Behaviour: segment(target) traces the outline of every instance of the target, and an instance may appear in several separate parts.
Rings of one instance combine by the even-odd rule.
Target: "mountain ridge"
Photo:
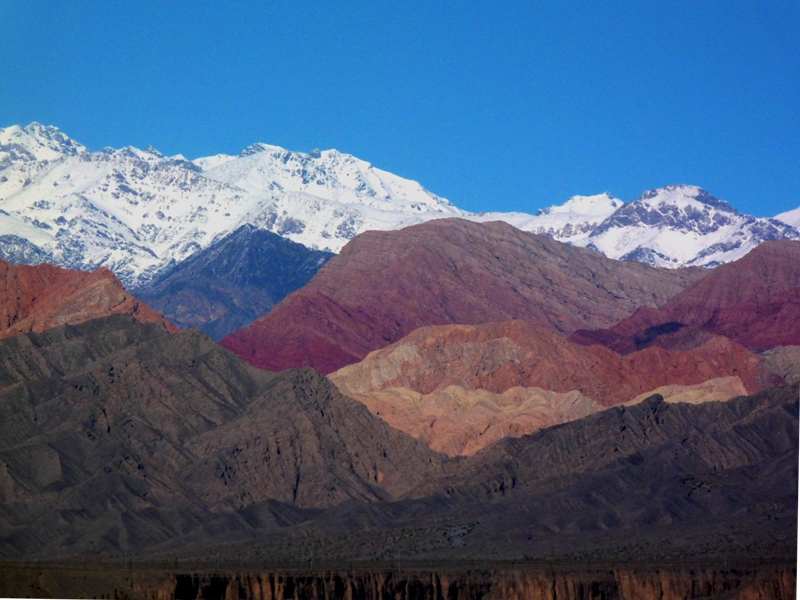
[[[614,261],[590,250],[566,245],[547,237],[525,232],[503,222],[478,223],[460,219],[438,219],[397,231],[367,232],[357,237],[323,267],[306,286],[288,296],[269,313],[220,341],[223,345],[254,365],[273,370],[310,365],[325,374],[351,363],[425,325],[472,324],[521,318],[566,333],[585,328],[580,323],[599,322],[614,324],[641,306],[659,306],[687,285],[707,274],[702,270],[657,269],[634,262]]]
[[[545,234],[567,243],[589,246],[609,256],[672,268],[691,265],[712,266],[738,258],[764,240],[782,237],[800,240],[800,232],[788,222],[743,216],[721,201],[706,205],[708,213],[684,210],[673,203],[657,208],[643,205],[648,194],[626,204],[607,193],[594,196],[578,196],[530,215],[523,213],[468,213],[412,181],[376,168],[366,161],[332,150],[301,153],[258,142],[236,156],[218,155],[190,161],[180,155],[167,157],[150,146],[144,150],[129,147],[92,152],[55,128],[34,123],[24,128],[16,125],[0,130],[0,256],[29,264],[48,262],[70,268],[88,270],[107,265],[129,287],[141,287],[158,274],[248,223],[313,248],[337,252],[354,236],[367,230],[392,230],[443,217],[460,217],[479,221],[502,220],[528,231]],[[666,186],[657,195],[668,196],[681,187],[687,196],[712,197],[696,186]],[[632,217],[655,220],[646,226],[633,227]],[[695,227],[698,215],[709,223],[703,229]]]

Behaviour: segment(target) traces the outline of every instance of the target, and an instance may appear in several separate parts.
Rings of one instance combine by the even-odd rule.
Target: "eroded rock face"
[[[423,441],[432,449],[452,456],[472,454],[505,437],[517,437],[535,432],[543,428],[584,417],[603,408],[600,404],[587,398],[578,392],[558,393],[536,388],[513,387],[501,393],[493,393],[486,390],[472,390],[452,385],[425,395],[413,390],[395,387],[368,393],[351,396],[365,404],[374,415],[384,420],[391,426],[404,431]]]
[[[451,385],[425,395],[406,388],[395,387],[351,396],[364,403],[371,412],[391,425],[423,441],[432,449],[450,456],[469,456],[505,437],[519,437],[533,433],[541,429],[579,419],[605,408],[600,403],[585,397],[578,391],[559,393],[536,388],[513,387],[501,393],[493,393],[483,389],[473,390]],[[696,385],[667,385],[641,394],[626,404],[636,404],[657,393],[670,403],[681,402],[695,404],[716,401],[725,401],[737,396],[747,395],[747,391],[738,376],[716,378]]]
[[[763,353],[761,357],[772,371],[782,377],[787,383],[792,384],[800,382],[800,346],[780,346]]]
[[[162,316],[127,292],[111,271],[105,268],[91,272],[73,271],[45,264],[35,266],[15,265],[0,261],[0,339],[24,333],[39,332],[66,324],[77,324],[94,318],[115,314],[128,314],[143,322],[159,322],[171,332],[175,332],[179,329],[167,321]]]
[[[689,351],[676,351],[653,347],[624,356],[601,346],[587,347],[572,343],[557,333],[525,321],[516,320],[482,325],[455,325],[421,328],[395,344],[372,353],[360,363],[346,367],[332,374],[331,378],[344,393],[357,397],[380,390],[399,387],[425,394],[454,385],[470,390],[480,389],[499,394],[514,387],[535,387],[565,393],[575,390],[605,407],[629,401],[639,395],[664,385],[695,385],[718,377],[737,376],[749,393],[771,387],[777,380],[757,356],[726,338],[718,336]]]
[[[608,569],[590,568],[542,568],[519,566],[512,568],[474,568],[469,570],[405,568],[392,569],[258,571],[246,572],[223,569],[212,572],[182,572],[174,573],[101,569],[52,569],[32,567],[14,569],[6,575],[0,574],[0,589],[7,597],[21,597],[33,591],[40,597],[140,597],[154,600],[248,598],[255,600],[282,600],[286,598],[327,598],[332,600],[361,598],[365,600],[435,598],[450,600],[588,600],[599,598],[616,598],[646,600],[689,600],[699,598],[722,597],[740,600],[793,598],[796,575],[790,567],[686,568],[663,568],[629,567]]]
[[[444,219],[390,232],[370,231],[356,237],[306,285],[249,326],[221,340],[223,345],[254,365],[274,371],[308,365],[326,374],[363,358],[369,352],[394,342],[421,326],[525,319],[552,330],[568,333],[581,328],[609,327],[642,306],[658,307],[706,273],[702,270],[659,270],[636,263],[610,260],[591,250],[571,247],[542,236],[523,232],[501,222],[474,223],[456,219]]]
[[[578,343],[590,344],[599,343],[623,352],[632,350],[640,345],[639,340],[650,337],[649,343],[658,344],[659,329],[672,324],[665,333],[674,333],[679,325],[688,327],[682,337],[701,336],[709,333],[725,336],[754,351],[759,352],[780,346],[800,345],[800,242],[785,240],[765,242],[737,261],[717,267],[706,277],[689,287],[657,310],[648,307],[642,308],[616,325],[603,331],[579,331],[571,338]]]

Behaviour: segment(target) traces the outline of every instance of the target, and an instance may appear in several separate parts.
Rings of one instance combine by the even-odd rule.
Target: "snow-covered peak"
[[[786,223],[796,228],[800,229],[800,207],[795,209],[782,213],[776,216],[775,219],[776,220]]]
[[[612,258],[638,261],[661,267],[712,266],[738,259],[763,241],[778,239],[800,239],[800,232],[785,223],[771,219],[761,219],[741,214],[725,201],[718,199],[700,187],[688,185],[672,185],[645,192],[637,199],[621,207],[594,229],[585,244]]]
[[[534,215],[523,213],[481,213],[469,218],[481,222],[496,220],[504,221],[522,230],[548,236],[563,242],[580,245],[581,241],[586,239],[598,224],[605,220],[624,204],[621,200],[607,193],[588,196],[575,195],[562,204],[541,209]]]
[[[646,191],[636,200],[631,203],[651,207],[669,205],[685,209],[689,207],[698,208],[709,207],[731,213],[738,214],[729,203],[718,199],[702,188],[692,185],[669,185],[664,187]]]
[[[23,128],[18,125],[14,125],[0,130],[0,169],[17,162],[48,161],[56,160],[65,156],[88,152],[87,148],[71,139],[56,127],[43,125],[34,122]]]
[[[570,198],[564,203],[560,205],[555,205],[542,209],[537,212],[537,216],[563,214],[586,216],[596,215],[605,218],[612,213],[623,204],[622,200],[616,198],[606,191],[605,193],[596,195],[586,196],[577,195]]]
[[[230,161],[234,160],[237,157],[225,154],[218,154],[211,156],[198,158],[191,161],[193,163],[204,171],[209,170]]]
[[[670,186],[646,192],[639,199],[626,204],[607,193],[573,198],[534,214],[518,213],[467,213],[415,182],[374,167],[371,163],[333,149],[297,153],[274,145],[254,144],[235,156],[220,154],[188,161],[181,155],[166,157],[152,146],[142,150],[132,147],[91,152],[55,128],[35,124],[0,129],[0,257],[23,262],[45,261],[72,268],[91,269],[107,265],[129,286],[141,285],[155,274],[247,224],[273,232],[312,248],[339,251],[349,239],[366,230],[391,230],[442,217],[461,217],[480,221],[503,220],[519,228],[579,246],[589,246],[613,258],[634,259],[660,266],[711,265],[736,259],[764,239],[800,239],[800,233],[790,225],[774,219],[759,219],[741,214],[696,186]],[[781,216],[797,221],[799,209]]]
[[[373,167],[370,163],[333,149],[308,153],[290,151],[280,147],[264,144],[255,144],[242,151],[241,155],[231,160],[221,160],[217,166],[206,168],[204,174],[210,178],[261,196],[281,192],[290,192],[306,194],[328,201],[345,205],[360,206],[393,212],[401,211],[413,216],[426,212],[447,213],[451,216],[466,215],[446,200],[427,191],[417,182],[405,179]]]
[[[190,162],[181,156],[167,157],[151,146],[143,150],[131,146],[91,153],[80,146],[82,152],[49,155],[52,159],[40,159],[17,143],[13,162],[0,167],[0,255],[23,261],[43,260],[71,268],[92,269],[102,265],[111,268],[129,287],[139,285],[174,262],[178,262],[247,223],[273,232],[310,247],[337,251],[354,236],[368,229],[395,229],[434,218],[467,215],[446,200],[426,191],[420,184],[377,169],[367,162],[334,150],[300,153],[265,144],[256,144],[239,157],[220,155]],[[21,139],[40,150],[37,138],[59,141],[58,130],[13,127],[3,131],[8,139]]]

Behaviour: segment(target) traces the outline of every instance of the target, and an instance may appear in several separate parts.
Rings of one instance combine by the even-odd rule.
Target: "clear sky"
[[[54,125],[90,148],[152,145],[166,154],[182,153],[190,158],[219,153],[237,154],[243,147],[261,141],[300,151],[335,148],[412,179],[468,210],[535,210],[575,195],[608,192],[629,201],[646,189],[679,182],[700,185],[744,212],[767,217],[800,205],[800,1],[707,2],[678,0],[555,2],[378,2],[291,2],[115,1],[89,2],[0,0],[0,127],[37,121]]]

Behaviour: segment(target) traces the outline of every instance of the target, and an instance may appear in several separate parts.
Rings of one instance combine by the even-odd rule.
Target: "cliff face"
[[[94,318],[115,314],[128,314],[143,322],[158,322],[173,333],[179,329],[167,321],[161,315],[128,293],[110,270],[102,268],[92,272],[73,271],[45,264],[35,266],[13,265],[0,260],[0,339],[24,333],[39,332],[66,324],[77,324]]]
[[[421,326],[525,319],[549,329],[568,333],[581,328],[609,327],[642,306],[659,306],[707,273],[701,270],[658,270],[638,263],[612,261],[591,250],[576,248],[496,222],[482,224],[446,218],[393,232],[367,232],[355,238],[308,283],[250,326],[223,339],[222,344],[252,364],[272,371],[307,365],[327,374],[399,339]]]

